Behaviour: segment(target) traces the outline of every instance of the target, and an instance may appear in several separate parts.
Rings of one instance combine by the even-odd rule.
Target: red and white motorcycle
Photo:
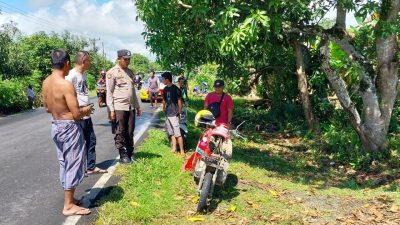
[[[244,123],[244,121],[234,130],[229,130],[227,124],[222,124],[216,125],[214,116],[207,110],[202,110],[196,115],[195,124],[197,126],[205,128],[204,132],[199,139],[196,149],[196,152],[191,155],[184,166],[184,170],[189,171],[194,171],[194,179],[198,185],[198,191],[200,196],[197,209],[198,212],[205,212],[209,203],[212,199],[215,185],[219,186],[223,186],[226,180],[229,167],[230,160],[232,157],[232,146],[231,135],[237,137],[244,137],[238,132],[238,128]]]

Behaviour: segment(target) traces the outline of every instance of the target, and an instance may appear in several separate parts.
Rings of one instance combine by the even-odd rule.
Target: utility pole
[[[103,61],[102,59],[103,63],[103,70],[105,67],[105,55],[104,48],[104,44],[102,41],[102,53]]]
[[[96,41],[100,41],[100,38],[89,38],[89,41],[92,43],[93,47],[93,51],[96,52],[97,52],[98,49],[96,47]]]

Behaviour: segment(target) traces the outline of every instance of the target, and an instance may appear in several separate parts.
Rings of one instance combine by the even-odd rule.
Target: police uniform
[[[139,109],[140,107],[134,86],[134,74],[129,68],[123,69],[117,64],[107,72],[106,76],[107,98],[108,111],[114,111],[116,116],[115,142],[116,149],[119,151],[121,162],[128,163],[132,160],[134,160],[133,147],[134,146],[133,139],[133,135],[135,127],[135,109]],[[130,51],[126,50],[118,50],[118,57],[130,58]]]

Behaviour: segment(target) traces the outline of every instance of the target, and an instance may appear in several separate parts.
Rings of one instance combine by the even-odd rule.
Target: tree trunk
[[[345,12],[341,4],[337,4],[336,34],[328,34],[324,38],[321,49],[321,68],[326,73],[332,88],[337,96],[342,106],[349,116],[352,126],[359,136],[363,149],[367,151],[377,152],[387,149],[387,143],[386,138],[395,100],[397,95],[398,74],[398,60],[396,56],[398,52],[398,48],[397,44],[398,38],[396,32],[383,36],[382,31],[381,24],[394,23],[400,10],[400,0],[387,0],[381,2],[381,17],[376,30],[377,40],[376,38],[377,59],[378,65],[376,71],[373,67],[370,60],[366,59],[360,52],[357,52],[345,30],[346,21],[344,16]],[[330,66],[330,57],[329,40],[336,42],[347,55],[351,62],[359,64],[361,68],[360,77],[360,91],[363,102],[363,118],[361,118],[358,111],[351,100],[345,83],[341,77]]]
[[[305,70],[304,56],[303,55],[302,50],[302,46],[296,39],[293,43],[294,48],[295,52],[296,62],[296,73],[298,81],[298,88],[299,90],[305,117],[307,121],[309,128],[318,134],[320,132],[318,120],[315,117],[313,113],[312,108],[311,102],[309,97],[307,77]]]
[[[351,99],[344,81],[330,66],[330,56],[329,41],[324,40],[324,43],[320,49],[321,51],[321,67],[327,76],[331,86],[338,98],[341,105],[348,115],[352,126],[358,135],[360,139],[363,149],[367,151],[377,152],[386,149],[386,139],[387,131],[385,128],[385,124],[380,114],[379,106],[377,108],[377,99],[376,92],[371,91],[371,83],[365,84],[367,88],[362,92],[364,119],[362,120],[358,111]],[[362,82],[373,81],[370,79],[366,79]]]

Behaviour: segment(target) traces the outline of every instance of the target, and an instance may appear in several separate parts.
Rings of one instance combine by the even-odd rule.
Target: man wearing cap
[[[223,124],[227,124],[229,129],[231,129],[231,123],[233,116],[233,112],[234,104],[231,96],[224,92],[224,80],[216,80],[214,83],[214,87],[215,91],[210,93],[206,96],[204,104],[204,108],[209,110],[213,113],[216,118],[216,125]],[[228,139],[222,143],[221,150],[221,155],[226,161],[222,164],[224,169],[218,175],[216,181],[218,183],[224,183],[227,176],[227,172],[229,168],[230,161],[232,157],[232,143],[231,139]],[[219,115],[215,115],[212,109],[218,107],[219,107]]]
[[[134,74],[128,67],[130,62],[131,54],[130,50],[123,49],[118,51],[117,52],[117,64],[107,72],[106,78],[107,96],[107,103],[110,120],[116,124],[115,131],[115,145],[120,155],[120,162],[126,164],[136,160],[133,151],[134,146],[133,139],[133,135],[135,127],[135,112],[139,117],[141,114],[141,110],[134,86]]]
[[[234,105],[231,96],[226,93],[224,93],[224,81],[222,80],[215,80],[214,85],[215,91],[208,94],[207,95],[205,99],[204,105],[204,109],[207,109],[214,113],[213,110],[209,110],[214,106],[219,104],[219,115],[214,115],[216,118],[216,123],[217,125],[222,123],[227,124],[229,128],[230,127],[233,115],[233,111]]]

